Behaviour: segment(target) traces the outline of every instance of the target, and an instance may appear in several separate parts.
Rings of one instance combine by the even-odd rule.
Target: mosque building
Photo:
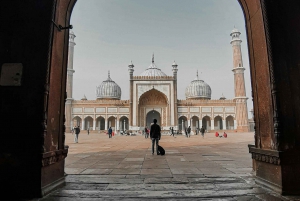
[[[175,61],[171,67],[173,75],[168,75],[161,71],[155,64],[153,54],[151,64],[145,71],[138,76],[134,75],[134,66],[132,62],[128,65],[130,92],[129,100],[121,100],[121,88],[111,77],[109,72],[106,80],[96,87],[96,100],[88,100],[85,96],[80,100],[75,100],[72,98],[73,78],[73,59],[75,42],[74,41],[75,36],[73,32],[70,32],[69,47],[69,55],[67,85],[66,116],[66,131],[69,132],[75,126],[80,126],[82,130],[107,130],[110,126],[114,131],[127,130],[137,131],[149,126],[155,117],[163,130],[169,130],[170,127],[174,127],[174,130],[183,130],[190,125],[193,131],[203,126],[207,131],[224,130],[243,132],[249,132],[249,127],[247,101],[244,77],[244,70],[242,58],[240,33],[235,27],[230,34],[232,38],[231,43],[233,50],[233,63],[234,85],[235,97],[230,100],[226,99],[223,95],[217,100],[212,100],[211,95],[212,91],[210,86],[198,77],[198,71],[195,78],[186,88],[185,92],[186,100],[178,100],[177,95],[177,76],[178,66]]]

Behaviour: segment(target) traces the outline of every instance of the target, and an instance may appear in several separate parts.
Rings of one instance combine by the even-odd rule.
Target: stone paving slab
[[[253,144],[253,133],[229,133],[229,138],[217,138],[212,134],[206,134],[204,139],[199,136],[192,136],[188,138],[181,136],[174,138],[170,136],[162,136],[160,143],[166,150],[166,156],[151,155],[151,141],[141,136],[115,136],[110,139],[105,135],[101,134],[80,135],[78,144],[73,143],[73,138],[72,134],[66,134],[66,144],[70,146],[68,156],[65,162],[66,166],[65,171],[68,175],[66,179],[66,186],[54,192],[41,200],[61,200],[65,201],[86,200],[108,200],[113,201],[123,200],[130,201],[165,200],[188,201],[200,200],[229,201],[233,200],[248,201],[265,200],[269,201],[286,200],[300,200],[299,197],[284,197],[255,184],[255,179],[252,174],[251,156],[248,152],[248,144]]]

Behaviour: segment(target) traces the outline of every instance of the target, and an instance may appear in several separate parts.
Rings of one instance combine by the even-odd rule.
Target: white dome
[[[110,74],[108,71],[108,76],[107,80],[103,81],[97,88],[96,86],[96,95],[98,99],[116,99],[120,100],[121,98],[121,89],[118,84],[117,84],[110,78]]]
[[[202,80],[200,80],[198,76],[198,72],[197,71],[197,76],[190,84],[186,89],[185,93],[186,99],[211,99],[211,89],[209,85]]]
[[[162,70],[158,68],[157,67],[154,62],[154,54],[152,58],[152,62],[151,64],[144,72],[139,75],[142,76],[167,76],[164,72],[160,71]]]

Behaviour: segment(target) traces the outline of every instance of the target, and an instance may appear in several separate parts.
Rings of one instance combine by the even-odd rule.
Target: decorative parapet
[[[206,104],[210,104],[212,105],[217,104],[215,105],[220,104],[234,104],[236,103],[235,100],[210,100],[200,99],[198,100],[177,100],[177,105],[180,106],[198,106]]]
[[[253,145],[248,145],[249,149],[249,153],[251,153],[253,159],[257,161],[268,163],[276,165],[281,165],[280,154],[281,153],[280,151],[270,150],[265,150],[257,148]]]
[[[262,149],[254,147],[256,146],[254,145],[248,145],[249,149],[249,153],[251,153],[252,157],[254,160],[268,163],[278,165],[290,165],[295,164],[299,165],[300,163],[300,157],[299,152],[300,152],[299,148],[297,149],[290,149],[285,151],[269,150]]]
[[[106,99],[98,99],[96,100],[75,100],[73,101],[73,105],[76,104],[101,104],[106,105],[108,104],[112,106],[129,106],[129,100],[122,100]]]
[[[174,80],[174,77],[172,76],[133,76],[133,80]]]
[[[68,152],[68,148],[70,147],[66,146],[65,145],[65,149],[61,150],[59,150],[48,152],[42,154],[42,167],[44,167],[58,162],[64,160],[67,156]]]

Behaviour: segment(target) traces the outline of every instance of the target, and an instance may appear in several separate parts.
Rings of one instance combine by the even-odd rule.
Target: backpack
[[[162,148],[159,144],[158,146],[158,151],[160,155],[165,155],[165,151],[164,148]]]

